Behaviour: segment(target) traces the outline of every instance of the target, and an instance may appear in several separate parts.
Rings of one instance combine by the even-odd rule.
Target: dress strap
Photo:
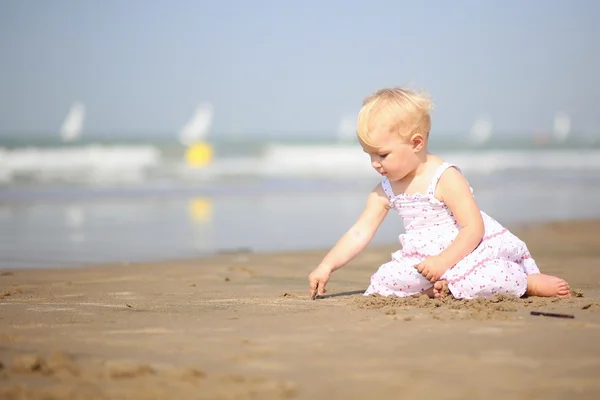
[[[453,167],[459,170],[460,171],[455,165],[445,162],[443,162],[436,170],[434,175],[429,185],[429,187],[427,193],[428,196],[432,197],[434,196],[437,185],[442,175],[448,168]]]
[[[387,177],[383,179],[381,183],[383,190],[390,200],[395,196],[391,187],[391,185],[388,178]]]

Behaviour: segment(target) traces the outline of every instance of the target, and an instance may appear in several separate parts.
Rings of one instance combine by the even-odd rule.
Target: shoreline
[[[222,249],[204,254],[200,254],[196,257],[188,258],[169,258],[145,261],[103,262],[68,266],[39,268],[31,267],[3,267],[0,264],[0,274],[4,272],[25,271],[35,272],[83,270],[101,268],[160,265],[174,263],[188,263],[197,262],[204,263],[224,257],[240,256],[240,257],[253,255],[258,256],[272,257],[285,256],[298,256],[320,254],[324,257],[331,247],[323,247],[291,250],[271,251],[255,251],[250,248],[241,247],[230,249]],[[596,223],[600,224],[600,217],[591,218],[559,219],[526,222],[519,224],[509,224],[505,226],[519,237],[519,233],[534,229],[540,229],[551,228],[552,226],[566,224],[583,224]],[[384,244],[370,244],[365,251],[372,252],[393,252],[400,249],[400,243],[390,243]]]
[[[400,245],[371,246],[347,266],[333,274],[325,297],[309,301],[307,276],[328,250],[225,254],[200,259],[48,269],[0,269],[0,398],[29,399],[183,399],[292,399],[425,397],[432,395],[432,388],[444,388],[435,395],[444,398],[586,399],[600,396],[600,349],[597,345],[600,317],[600,219],[543,222],[508,228],[527,243],[542,272],[566,278],[577,295],[569,299],[511,298],[502,296],[468,301],[362,296],[371,275]],[[572,315],[574,319],[531,316],[531,310]]]

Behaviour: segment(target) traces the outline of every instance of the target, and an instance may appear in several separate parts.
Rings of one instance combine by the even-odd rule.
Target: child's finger
[[[314,300],[317,294],[318,286],[318,280],[310,280],[309,285],[310,283],[310,288],[309,292],[310,298]]]
[[[325,294],[327,292],[325,288],[325,284],[324,283],[320,285],[319,286],[317,292],[319,296],[321,296]]]

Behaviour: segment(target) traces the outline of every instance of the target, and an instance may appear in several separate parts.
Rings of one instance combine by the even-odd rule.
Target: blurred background
[[[354,123],[363,98],[380,87],[402,85],[429,91],[435,102],[430,150],[461,167],[471,184],[482,209],[504,224],[513,225],[549,220],[598,217],[600,213],[600,3],[594,1],[524,0],[395,1],[311,0],[299,1],[105,0],[0,0],[0,268],[37,268],[191,258],[220,252],[325,249],[334,244],[361,212],[368,193],[380,180],[356,141]],[[372,243],[393,244],[402,230],[401,218],[390,214]]]

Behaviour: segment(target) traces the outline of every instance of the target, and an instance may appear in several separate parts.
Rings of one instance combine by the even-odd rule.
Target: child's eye
[[[385,158],[389,153],[385,153],[387,154],[382,154],[378,155],[382,158]]]

